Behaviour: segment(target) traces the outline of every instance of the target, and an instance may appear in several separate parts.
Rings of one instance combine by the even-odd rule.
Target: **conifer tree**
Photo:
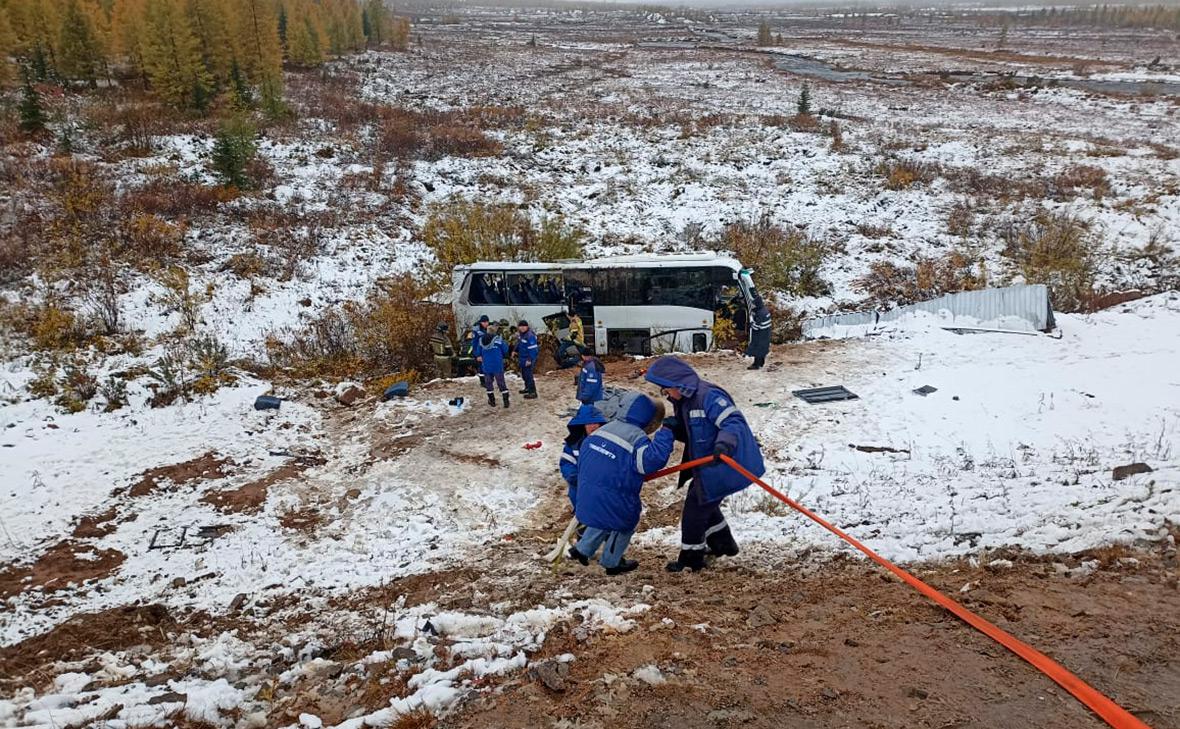
[[[249,186],[249,179],[247,175],[247,166],[256,153],[255,135],[256,131],[247,118],[239,114],[231,117],[223,121],[217,134],[212,152],[212,165],[222,184],[228,187],[245,188]]]
[[[233,25],[238,31],[236,43],[240,53],[240,63],[247,77],[257,85],[263,108],[273,117],[283,114],[282,91],[282,50],[279,40],[277,18],[273,4],[267,0],[235,0],[237,15]]]
[[[30,72],[26,70],[21,99],[18,108],[20,120],[20,128],[27,133],[33,134],[45,131],[46,119],[41,107],[39,95],[32,83]]]
[[[194,34],[198,42],[203,63],[209,75],[219,81],[227,79],[234,52],[230,36],[228,14],[226,9],[225,0],[186,0],[185,13]]]
[[[114,0],[112,11],[112,35],[114,54],[126,61],[143,80],[146,86],[146,71],[143,38],[146,25],[146,0]]]
[[[170,104],[180,108],[203,108],[209,99],[211,83],[200,53],[199,43],[178,0],[152,0],[147,9],[144,49],[145,68],[157,93]]]
[[[59,44],[59,70],[65,78],[86,82],[94,89],[97,85],[97,74],[102,61],[99,43],[91,18],[83,9],[78,0],[66,0],[63,10]]]
[[[759,46],[770,46],[773,42],[770,27],[767,21],[763,20],[758,27],[756,44]]]
[[[808,116],[811,114],[810,93],[809,83],[804,81],[801,88],[797,103],[797,113],[801,116]]]
[[[15,34],[12,29],[6,12],[0,11],[0,86],[14,78],[12,65],[9,60],[15,52],[17,41]]]

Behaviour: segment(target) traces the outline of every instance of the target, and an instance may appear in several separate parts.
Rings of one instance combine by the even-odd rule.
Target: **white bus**
[[[453,274],[453,308],[457,327],[469,329],[484,314],[493,321],[506,320],[513,324],[524,318],[542,332],[541,322],[547,317],[573,311],[582,319],[587,345],[598,354],[615,353],[648,355],[670,352],[699,352],[712,348],[715,316],[720,313],[733,321],[739,336],[748,332],[749,313],[755,290],[750,274],[736,259],[710,254],[623,256],[585,261],[545,263],[480,262],[455,267]]]

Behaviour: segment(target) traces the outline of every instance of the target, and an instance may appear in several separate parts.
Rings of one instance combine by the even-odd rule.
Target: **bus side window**
[[[564,301],[564,294],[562,289],[560,276],[552,273],[543,273],[537,274],[524,273],[520,274],[508,274],[507,279],[507,286],[510,303],[516,305],[561,305]]]
[[[703,309],[711,311],[715,309],[716,299],[715,290],[709,273],[706,269],[694,268],[684,269],[657,269],[648,271],[648,300],[651,305],[677,306]]]
[[[472,280],[469,293],[469,303],[475,305],[494,305],[507,303],[504,276],[497,272],[477,272],[472,275]]]

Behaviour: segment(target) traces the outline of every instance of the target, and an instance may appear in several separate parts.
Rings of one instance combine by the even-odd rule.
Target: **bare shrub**
[[[147,215],[152,215],[171,220],[191,219],[216,210],[221,203],[230,201],[237,197],[238,192],[219,186],[208,186],[181,180],[156,178],[138,188],[125,192],[123,199],[123,209]]]
[[[323,314],[298,331],[278,332],[268,337],[267,352],[271,367],[302,377],[323,376],[372,377],[416,371],[433,371],[433,352],[425,345],[438,322],[448,318],[446,308],[427,300],[435,288],[409,274],[402,274],[387,281],[372,295],[360,302],[348,302]]]
[[[119,285],[116,273],[109,256],[103,256],[93,270],[86,294],[94,318],[98,323],[102,334],[111,335],[119,331],[121,324],[121,308],[119,302]]]
[[[127,381],[124,379],[115,375],[111,375],[99,387],[99,393],[105,401],[104,412],[113,412],[127,405],[128,401],[127,388]]]
[[[975,213],[973,208],[967,201],[960,201],[955,204],[948,214],[946,222],[946,229],[949,234],[965,239],[970,236],[974,222]]]
[[[1111,189],[1107,174],[1102,168],[1091,165],[1073,165],[1054,176],[1051,182],[1051,189],[1055,198],[1061,200],[1076,196],[1079,192],[1088,191],[1092,198],[1099,199],[1110,193]]]
[[[200,317],[200,308],[211,300],[213,292],[212,284],[208,284],[203,290],[193,287],[187,270],[179,266],[171,266],[160,272],[157,277],[157,281],[163,288],[163,292],[154,297],[167,313],[178,313],[181,317],[182,329],[191,331],[195,329]]]
[[[888,261],[877,261],[870,265],[869,273],[855,280],[854,287],[866,294],[872,306],[888,308],[932,299],[947,293],[982,289],[988,284],[981,265],[970,255],[961,251],[953,251],[939,258],[921,258],[913,265],[901,265]]]
[[[908,159],[895,158],[882,161],[877,168],[877,173],[885,178],[885,188],[892,190],[903,190],[919,184],[923,185],[931,183],[938,177],[940,169],[936,164],[917,161]]]
[[[718,248],[729,251],[744,265],[754,269],[760,283],[771,289],[797,296],[820,296],[830,292],[830,286],[820,275],[821,268],[832,251],[828,244],[810,237],[803,231],[776,225],[768,214],[763,214],[758,220],[733,222],[724,227],[715,243]]]
[[[892,237],[896,234],[890,225],[866,222],[862,222],[855,226],[858,233],[866,238],[875,239]]]
[[[86,404],[98,393],[98,380],[86,370],[84,363],[78,362],[71,362],[64,367],[62,376],[58,384],[58,396],[55,402],[66,411],[72,413],[80,412],[86,408]]]
[[[388,158],[413,158],[436,159],[447,156],[481,157],[499,154],[502,148],[499,142],[486,136],[478,125],[483,117],[475,116],[465,119],[460,113],[420,112],[398,108],[383,108],[380,112],[380,124],[377,132],[376,151]]]
[[[1073,214],[1062,212],[1041,212],[1030,220],[1012,223],[1001,233],[1005,244],[1004,254],[1016,263],[1026,282],[1044,284],[1048,287],[1054,308],[1060,311],[1073,312],[1085,310],[1095,294],[1094,285],[1098,265],[1105,254],[1105,246],[1101,236],[1088,222]]]
[[[582,256],[584,234],[579,229],[568,226],[560,217],[545,217],[536,225],[522,210],[510,205],[495,205],[458,200],[447,203],[434,210],[423,227],[421,238],[433,251],[438,261],[436,275],[446,281],[455,265],[481,260],[528,261],[551,261]]]

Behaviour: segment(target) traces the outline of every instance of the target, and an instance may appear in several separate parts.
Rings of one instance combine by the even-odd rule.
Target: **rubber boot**
[[[524,399],[537,399],[538,397],[536,390],[527,390],[524,395]]]
[[[503,405],[504,409],[509,407],[509,393],[506,391],[502,392]]]
[[[589,557],[579,552],[576,547],[569,547],[568,554],[569,558],[578,562],[583,566],[589,566]]]
[[[525,388],[518,391],[518,394],[525,395],[529,392],[528,388]]]
[[[631,560],[623,559],[614,567],[605,568],[606,575],[613,576],[624,574],[632,571],[638,568],[639,564],[636,560]]]
[[[489,406],[496,407],[496,402],[494,394],[489,392],[487,394],[488,402]]]
[[[705,565],[705,552],[702,550],[681,550],[677,560],[666,564],[666,571],[676,573],[686,570],[697,571],[704,569]]]
[[[727,526],[723,529],[710,535],[705,539],[708,546],[709,553],[715,556],[736,556],[740,551],[729,527]]]

